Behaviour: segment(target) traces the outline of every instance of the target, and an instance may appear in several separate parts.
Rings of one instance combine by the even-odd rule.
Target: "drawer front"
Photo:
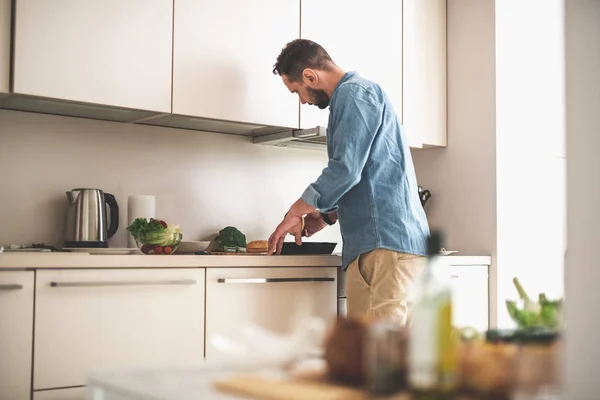
[[[34,271],[1,271],[0,276],[0,400],[11,400],[30,399],[31,384],[32,339],[33,331],[34,292]]]
[[[200,362],[204,354],[204,269],[145,269],[139,270],[69,270],[39,271],[36,282],[34,389],[46,389],[84,385],[88,374],[91,370],[105,368],[163,366]]]
[[[337,316],[337,267],[318,268],[211,268],[207,270],[206,359],[211,360],[220,358],[219,351],[213,342],[219,337],[235,340],[244,339],[243,330],[250,324],[277,334],[290,334],[309,317],[321,318],[330,324]]]

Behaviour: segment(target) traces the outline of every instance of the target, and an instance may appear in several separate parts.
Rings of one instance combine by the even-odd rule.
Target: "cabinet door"
[[[337,316],[337,267],[326,268],[207,268],[206,327],[206,354],[207,360],[217,353],[211,341],[216,334],[235,340],[240,337],[240,330],[249,324],[253,324],[278,334],[289,334],[308,317],[318,317],[329,321]]]
[[[453,291],[453,324],[458,327],[464,327],[471,326],[482,332],[489,328],[489,289],[488,266],[448,266],[443,269],[446,278],[450,278]]]
[[[272,74],[272,69],[278,55],[285,44],[299,36],[300,5],[298,0],[175,0],[174,68],[173,81],[173,112],[178,114],[244,122],[297,128],[299,124],[299,100],[286,89],[280,77]]]
[[[312,40],[323,46],[338,66],[346,71],[355,71],[360,75],[379,84],[388,95],[399,118],[402,118],[403,99],[402,78],[402,1],[392,0],[380,0],[370,3],[360,0],[302,0],[302,19],[301,34],[303,38]],[[306,104],[301,107],[301,127],[306,128],[318,125],[327,127],[328,110],[321,110],[316,107]]]
[[[26,399],[30,398],[33,322],[34,300],[34,272],[28,271],[17,271],[13,272],[3,271],[0,275],[0,400]]]
[[[171,112],[172,21],[173,0],[18,0],[16,4],[14,78],[14,92],[70,100],[166,112]]]
[[[11,0],[0,0],[0,93],[8,93],[9,89],[10,69],[10,55],[11,33]]]
[[[446,72],[447,59],[446,54],[446,0],[403,0],[403,26],[404,30],[403,57],[403,124],[407,132],[416,134],[423,146],[446,146],[447,141]]]
[[[204,269],[167,269],[113,270],[67,270],[39,271],[36,283],[34,389],[45,389],[84,385],[89,371],[98,368],[107,368],[172,365],[199,362],[204,355]]]
[[[33,400],[87,400],[91,398],[88,394],[88,389],[85,387],[79,387],[77,388],[60,389],[52,390],[38,391],[33,393]]]

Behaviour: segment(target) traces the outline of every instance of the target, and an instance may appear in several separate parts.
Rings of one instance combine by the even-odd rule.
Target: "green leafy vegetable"
[[[236,227],[229,226],[222,229],[219,233],[216,239],[222,249],[226,247],[237,247],[246,248],[246,236],[240,231]]]
[[[560,327],[560,313],[562,302],[561,300],[551,301],[547,299],[545,293],[540,293],[539,299],[541,306],[540,318],[542,322],[546,326],[556,328]]]
[[[166,224],[162,224],[160,220],[150,219],[149,221],[145,218],[136,218],[132,223],[127,229],[132,235],[136,239],[147,236],[149,234],[155,233],[164,232],[166,228]]]
[[[532,301],[523,288],[518,279],[518,278],[514,277],[513,282],[521,298],[524,302],[524,307],[526,311],[536,314],[540,312],[541,308],[540,304],[536,303],[537,302]]]
[[[539,293],[537,302],[532,301],[523,288],[517,278],[514,278],[513,281],[522,301],[522,308],[514,301],[506,300],[507,309],[511,317],[521,328],[538,327],[545,327],[559,329],[561,324],[561,316],[562,300],[548,300],[546,293]]]

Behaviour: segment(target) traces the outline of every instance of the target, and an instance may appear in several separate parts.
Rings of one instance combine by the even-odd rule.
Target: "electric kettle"
[[[113,194],[105,193],[99,189],[78,188],[67,192],[68,204],[66,219],[65,247],[70,248],[108,248],[107,239],[115,234],[118,228],[119,216],[119,207]],[[108,205],[110,209],[110,224],[107,228],[107,206]]]

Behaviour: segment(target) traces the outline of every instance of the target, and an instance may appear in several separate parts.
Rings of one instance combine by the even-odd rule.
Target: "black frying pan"
[[[281,255],[331,255],[337,244],[338,243],[322,242],[303,242],[301,246],[298,245],[294,242],[284,242],[282,249]]]

